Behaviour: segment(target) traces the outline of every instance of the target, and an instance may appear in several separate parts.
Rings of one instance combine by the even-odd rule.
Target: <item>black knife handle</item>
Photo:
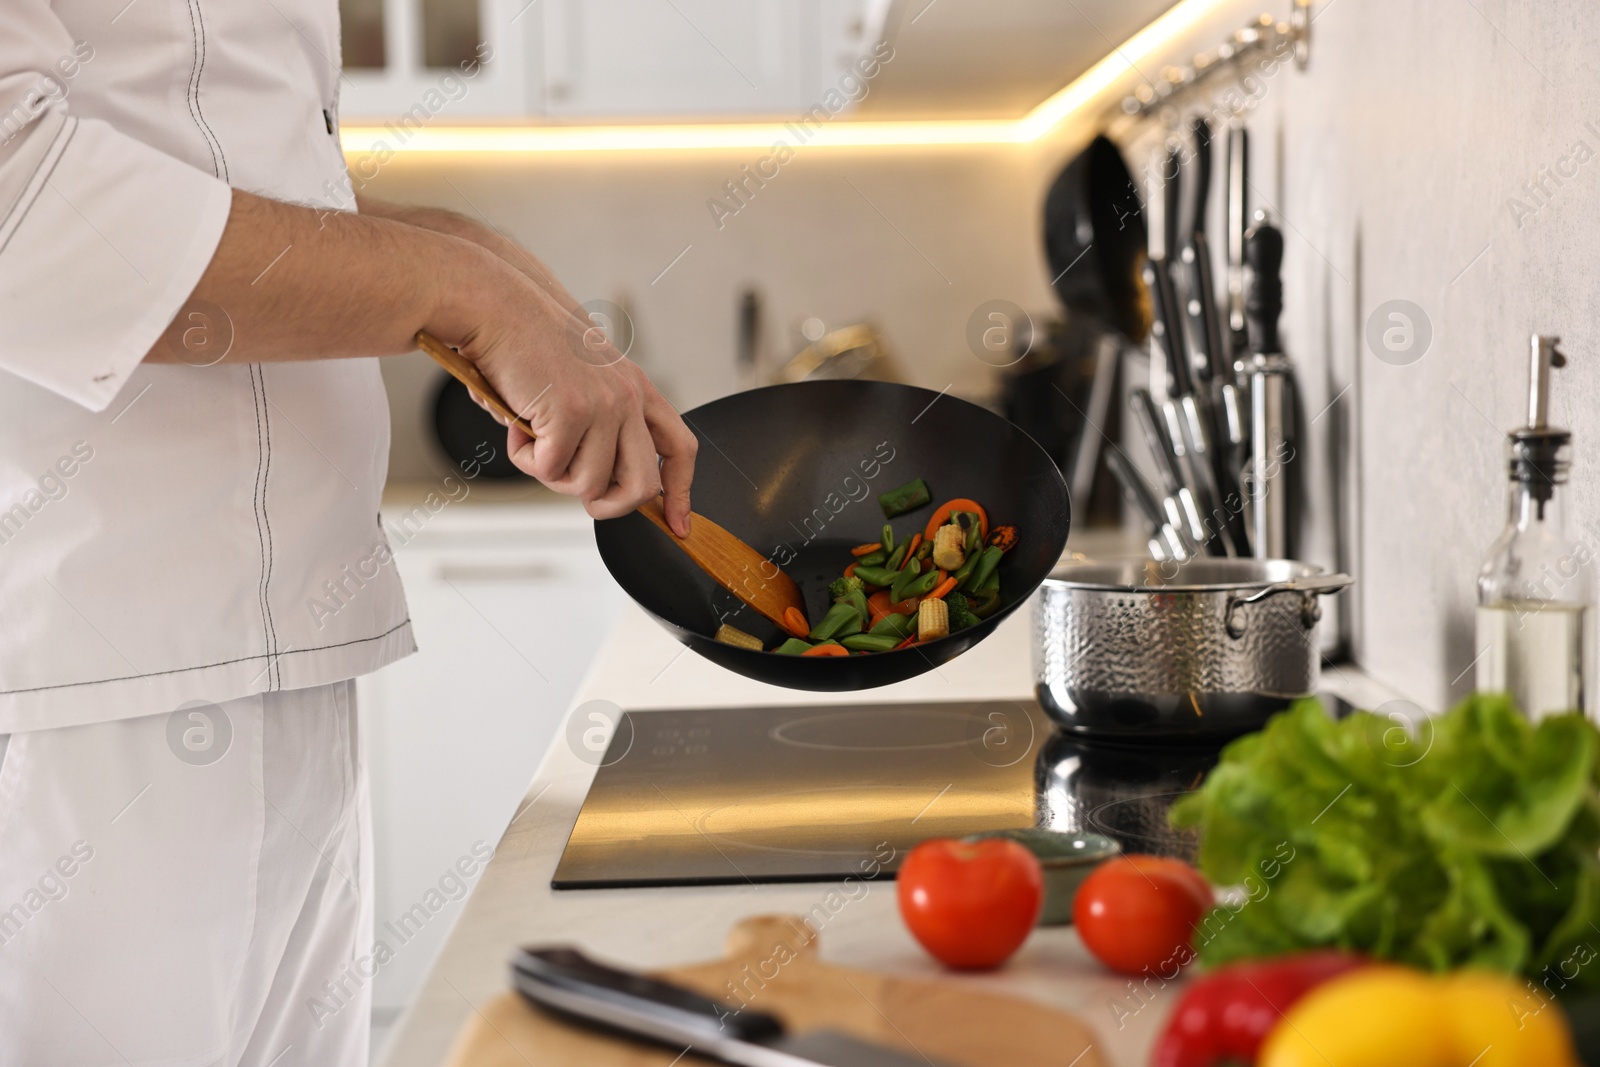
[[[1245,263],[1249,271],[1245,302],[1245,310],[1251,352],[1273,355],[1282,351],[1279,335],[1279,319],[1283,306],[1281,269],[1284,250],[1284,241],[1281,231],[1267,222],[1260,222],[1245,236]]]
[[[1192,139],[1195,154],[1191,190],[1191,208],[1190,233],[1205,233],[1207,228],[1207,216],[1213,170],[1212,129],[1207,119],[1198,115],[1192,123]]]
[[[1173,383],[1172,394],[1178,396],[1192,395],[1194,391],[1194,380],[1184,333],[1183,318],[1168,264],[1165,260],[1156,259],[1147,262],[1145,279],[1150,290],[1155,322],[1162,326],[1159,339],[1167,360],[1167,368]]]
[[[1176,261],[1179,243],[1182,178],[1182,147],[1175,139],[1169,145],[1166,157],[1163,190],[1163,242],[1162,257],[1168,261]]]
[[[783,1034],[783,1026],[774,1016],[746,1009],[742,1010],[666,982],[599,964],[572,947],[523,947],[512,959],[513,980],[519,992],[530,1001],[561,1014],[662,1043],[712,1048],[728,1043],[769,1040]]]

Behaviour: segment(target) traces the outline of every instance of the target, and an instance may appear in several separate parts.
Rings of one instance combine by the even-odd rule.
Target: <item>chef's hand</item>
[[[646,471],[655,467],[654,456],[660,456],[659,478],[668,524],[682,536],[688,535],[689,493],[698,443],[677,413],[637,365],[620,355],[582,306],[536,256],[495,229],[449,210],[396,204],[363,195],[357,198],[361,215],[388,219],[466,240],[489,251],[539,288],[556,308],[569,314],[572,323],[557,325],[563,349],[591,367],[614,369],[614,376],[596,396],[627,405],[624,398],[611,396],[618,376],[633,387],[652,450],[647,463],[637,457],[640,439],[636,420],[601,402],[593,414],[597,431],[620,417],[619,431],[614,437],[615,477],[594,496],[596,471],[607,450],[604,445],[590,443],[587,429],[575,444],[571,439],[579,431],[551,412],[556,439],[548,442],[545,433],[533,441],[517,428],[508,426],[508,451],[517,467],[555,489],[581,497],[592,516],[602,518],[623,514],[647,498],[631,499],[650,480]],[[492,373],[479,363],[513,409],[522,411],[492,374],[515,376],[512,366]],[[518,358],[512,354],[505,361],[514,366]],[[538,433],[540,424],[525,415]]]
[[[534,437],[508,426],[507,451],[516,466],[558,492],[578,497],[593,518],[621,516],[660,493],[668,523],[681,537],[688,534],[691,484],[698,443],[677,413],[641,371],[617,351],[600,328],[573,316],[547,292],[524,282],[522,297],[476,330],[461,347],[505,400],[534,430]]]

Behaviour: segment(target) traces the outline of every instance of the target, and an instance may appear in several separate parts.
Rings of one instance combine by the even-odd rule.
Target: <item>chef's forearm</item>
[[[439,208],[398,204],[366,196],[357,195],[358,210],[363,216],[384,218],[460,238],[482,246],[514,267],[543,289],[563,307],[587,323],[587,313],[547,267],[528,250],[496,229],[455,212]]]
[[[498,257],[474,242],[389,219],[313,209],[235,191],[228,223],[212,259],[186,304],[145,358],[152,362],[212,362],[211,349],[195,346],[197,324],[209,332],[224,328],[232,337],[224,359],[232,363],[390,355],[413,351],[416,331],[425,328],[450,344],[467,345],[498,302],[525,299],[534,292],[531,284]],[[214,331],[204,341],[214,347]],[[217,323],[217,308],[227,319]]]

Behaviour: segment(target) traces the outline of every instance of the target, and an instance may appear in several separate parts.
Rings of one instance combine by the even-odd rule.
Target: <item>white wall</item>
[[[1039,238],[1034,152],[1018,149],[949,149],[895,153],[803,149],[720,230],[705,202],[764,152],[478,157],[469,164],[399,157],[382,169],[369,191],[391,199],[432,203],[488,218],[543,257],[580,300],[606,299],[629,305],[636,328],[635,357],[679,407],[693,406],[733,391],[738,295],[749,284],[765,293],[768,349],[787,357],[803,346],[796,324],[814,314],[832,327],[869,319],[880,323],[904,366],[917,383],[967,394],[987,392],[991,371],[968,351],[964,337],[967,317],[984,301],[1003,297],[1031,310],[1052,308]],[[387,367],[398,413],[391,477],[420,477],[432,470],[413,445],[415,403],[406,398],[434,375],[433,365],[420,355]],[[688,246],[682,260],[655,279]]]
[[[1594,63],[1600,8],[1578,0],[1529,5],[1499,0],[1337,0],[1319,6],[1309,71],[1277,73],[1252,115],[1259,199],[1273,206],[1287,236],[1285,337],[1298,364],[1309,416],[1320,413],[1311,458],[1318,499],[1329,502],[1335,453],[1327,434],[1346,424],[1356,431],[1346,459],[1356,471],[1357,657],[1380,678],[1423,702],[1439,706],[1471,685],[1473,583],[1479,559],[1504,520],[1503,434],[1523,416],[1526,336],[1533,330],[1562,334],[1573,364],[1555,378],[1554,417],[1577,431],[1573,489],[1577,520],[1600,523],[1600,360],[1596,323],[1600,300],[1600,161],[1580,165],[1519,228],[1506,204],[1540,168],[1553,166],[1580,140],[1600,154],[1600,72]],[[979,395],[990,373],[965,349],[965,319],[980,302],[1002,296],[1033,310],[1053,308],[1038,238],[1039,204],[1048,178],[1089,131],[1088,119],[1038,148],[947,149],[896,153],[803,153],[719,233],[704,205],[745,155],[535,157],[426,163],[412,156],[389,163],[372,187],[377,194],[482,211],[542,254],[581,298],[629,296],[636,313],[642,360],[681,406],[703,402],[732,388],[736,291],[754,281],[769,297],[769,341],[791,352],[794,320],[812,313],[835,325],[869,316],[881,323],[919,384]],[[1380,362],[1360,340],[1366,316],[1388,299],[1412,300],[1424,310],[1434,334],[1427,355],[1408,367]],[[1229,6],[1177,52],[1209,48],[1264,5]],[[401,433],[395,446],[396,475],[425,468],[422,452]],[[418,366],[395,362],[390,378],[402,398]],[[1332,539],[1319,532],[1304,555],[1331,563]],[[651,279],[688,244],[692,250],[656,284]]]

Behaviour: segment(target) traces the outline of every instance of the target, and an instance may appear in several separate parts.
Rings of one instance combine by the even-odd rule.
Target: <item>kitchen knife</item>
[[[833,1031],[813,1031],[797,1035],[788,1034],[776,1016],[726,1004],[664,981],[608,967],[564,946],[519,949],[512,961],[513,982],[518,991],[534,1004],[572,1019],[742,1067],[948,1067],[919,1055],[914,1056]]]
[[[1210,248],[1206,230],[1212,159],[1211,127],[1203,116],[1193,120],[1194,157],[1191,210],[1192,232],[1181,252],[1187,287],[1186,307],[1191,341],[1202,349],[1195,366],[1205,368],[1199,387],[1210,401],[1203,414],[1209,415],[1209,459],[1218,502],[1222,508],[1229,539],[1237,556],[1249,556],[1249,533],[1238,474],[1242,461],[1238,450],[1244,440],[1243,421],[1235,381],[1231,345],[1225,341],[1213,279]]]
[[[1247,353],[1248,341],[1244,305],[1244,245],[1246,232],[1251,224],[1248,209],[1248,169],[1249,141],[1248,130],[1242,126],[1235,126],[1229,130],[1228,149],[1227,258],[1228,264],[1229,326],[1232,337],[1232,353],[1236,359],[1243,359]]]
[[[1253,530],[1255,553],[1260,558],[1289,558],[1294,548],[1291,499],[1296,493],[1297,466],[1293,432],[1294,384],[1292,363],[1282,351],[1278,322],[1283,306],[1281,271],[1284,243],[1281,232],[1264,219],[1249,231],[1245,248],[1246,261],[1250,271],[1245,307],[1249,334],[1252,408]]]
[[[1181,536],[1187,556],[1194,556],[1207,537],[1197,504],[1186,485],[1178,452],[1169,439],[1155,401],[1148,390],[1140,388],[1132,391],[1130,401],[1161,476],[1164,491],[1163,508],[1168,524]]]
[[[1148,545],[1152,558],[1158,561],[1187,559],[1189,554],[1179,535],[1172,527],[1150,487],[1132,463],[1120,449],[1114,448],[1107,453],[1108,465],[1123,487],[1125,495],[1144,518],[1150,533]]]
[[[1165,262],[1153,262],[1147,274],[1157,321],[1163,327],[1159,336],[1172,379],[1171,396],[1162,402],[1168,430],[1168,441],[1183,471],[1183,478],[1203,519],[1200,531],[1192,531],[1212,555],[1229,555],[1229,548],[1224,524],[1214,522],[1217,497],[1210,457],[1209,399],[1198,394],[1189,361],[1175,287]]]

